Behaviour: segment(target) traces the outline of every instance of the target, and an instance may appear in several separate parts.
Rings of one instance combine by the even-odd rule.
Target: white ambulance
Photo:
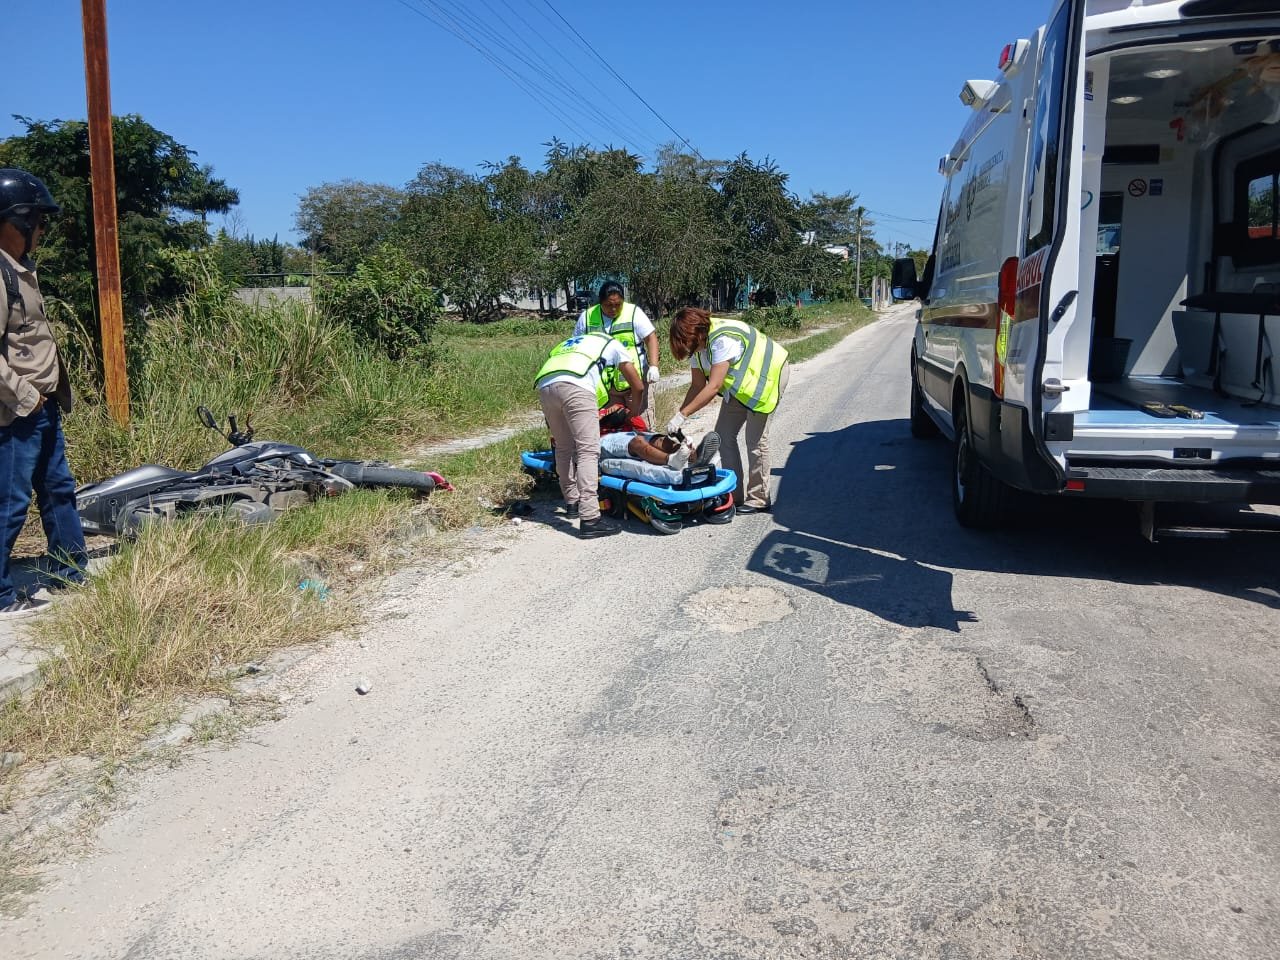
[[[964,526],[994,526],[1005,516],[1007,490],[1138,500],[1148,535],[1155,535],[1155,504],[1182,501],[1280,502],[1280,308],[1280,0],[1055,0],[1046,25],[1003,46],[996,80],[969,80],[960,96],[973,115],[940,167],[946,180],[932,254],[921,278],[910,259],[894,263],[895,296],[922,300],[912,348],[911,427],[917,437],[943,432],[954,441],[954,510]]]

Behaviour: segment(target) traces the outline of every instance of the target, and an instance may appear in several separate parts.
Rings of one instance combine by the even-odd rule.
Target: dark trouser
[[[75,483],[66,460],[60,413],[55,401],[48,400],[39,412],[18,419],[8,426],[0,427],[0,529],[4,535],[0,560],[0,607],[10,605],[16,598],[10,567],[10,556],[25,522],[34,488],[51,559],[53,576],[80,582],[87,561],[83,530],[76,510]]]

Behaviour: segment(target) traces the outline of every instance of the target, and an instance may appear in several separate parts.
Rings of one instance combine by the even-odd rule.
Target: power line
[[[542,80],[542,84],[532,77],[527,78],[566,108],[595,121],[641,153],[646,151],[636,138],[614,124],[608,114],[584,95],[539,54],[517,37],[516,41],[531,56],[526,55],[498,31],[455,0],[422,0],[427,2],[473,40],[483,44],[492,44],[523,64]],[[486,2],[485,4],[503,25],[510,29],[510,24]],[[529,56],[539,59],[541,64],[534,62]]]
[[[936,218],[916,218],[904,217],[879,211],[873,210],[869,208],[863,208],[866,212],[885,219],[907,222],[927,224],[936,224]]]
[[[583,121],[597,125],[642,155],[649,151],[641,140],[656,148],[658,144],[622,107],[615,114],[603,109],[582,92],[560,71],[528,43],[521,33],[486,0],[481,0],[498,22],[510,32],[510,38],[454,0],[417,0],[417,6],[405,0],[397,0],[403,6],[464,42],[488,61],[521,90],[584,142],[594,140],[583,127]],[[546,43],[546,38],[522,17],[522,21]],[[599,87],[592,83],[594,88],[618,107]],[[504,5],[519,17],[517,12],[504,0]],[[554,56],[558,52],[553,45],[548,44]]]
[[[576,74],[581,77],[614,108],[628,119],[634,130],[642,131],[645,129],[612,96],[597,83],[592,75],[578,66],[578,52],[575,48],[573,55],[564,58]],[[555,50],[557,46],[507,0],[500,0],[530,31],[550,49]],[[543,17],[555,27],[555,22],[543,11],[539,10]],[[652,141],[657,144],[655,139],[645,136]]]
[[[407,9],[452,34],[474,49],[483,57],[490,62],[531,98],[555,117],[578,136],[586,140],[592,139],[540,91],[506,66],[500,59],[473,41],[464,33],[433,15],[428,9],[416,6],[407,0],[396,0]]]
[[[581,42],[585,44],[610,73],[632,93],[651,113],[701,160],[706,161],[689,140],[681,134],[625,80],[599,52],[572,25],[554,6],[549,0],[543,0],[544,4],[565,24]]]

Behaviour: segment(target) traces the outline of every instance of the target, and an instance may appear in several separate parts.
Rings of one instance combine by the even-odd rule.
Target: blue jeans
[[[52,563],[50,571],[54,577],[74,582],[82,582],[87,559],[83,530],[76,510],[75,483],[66,460],[60,410],[51,398],[38,412],[18,419],[8,426],[0,427],[0,528],[3,532],[3,553],[0,557],[0,607],[9,605],[17,598],[11,575],[10,556],[25,522],[34,488]]]

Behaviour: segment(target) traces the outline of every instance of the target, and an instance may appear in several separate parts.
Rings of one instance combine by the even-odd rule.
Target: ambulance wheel
[[[912,436],[916,438],[925,439],[936,437],[940,432],[936,423],[926,410],[922,391],[917,378],[915,356],[913,352],[911,367],[910,410],[910,431]]]
[[[1003,482],[994,477],[980,461],[975,451],[969,426],[965,398],[958,394],[954,408],[955,438],[953,446],[953,478],[952,487],[954,512],[960,524],[966,528],[991,529],[1000,526],[1004,517],[1008,488]]]

